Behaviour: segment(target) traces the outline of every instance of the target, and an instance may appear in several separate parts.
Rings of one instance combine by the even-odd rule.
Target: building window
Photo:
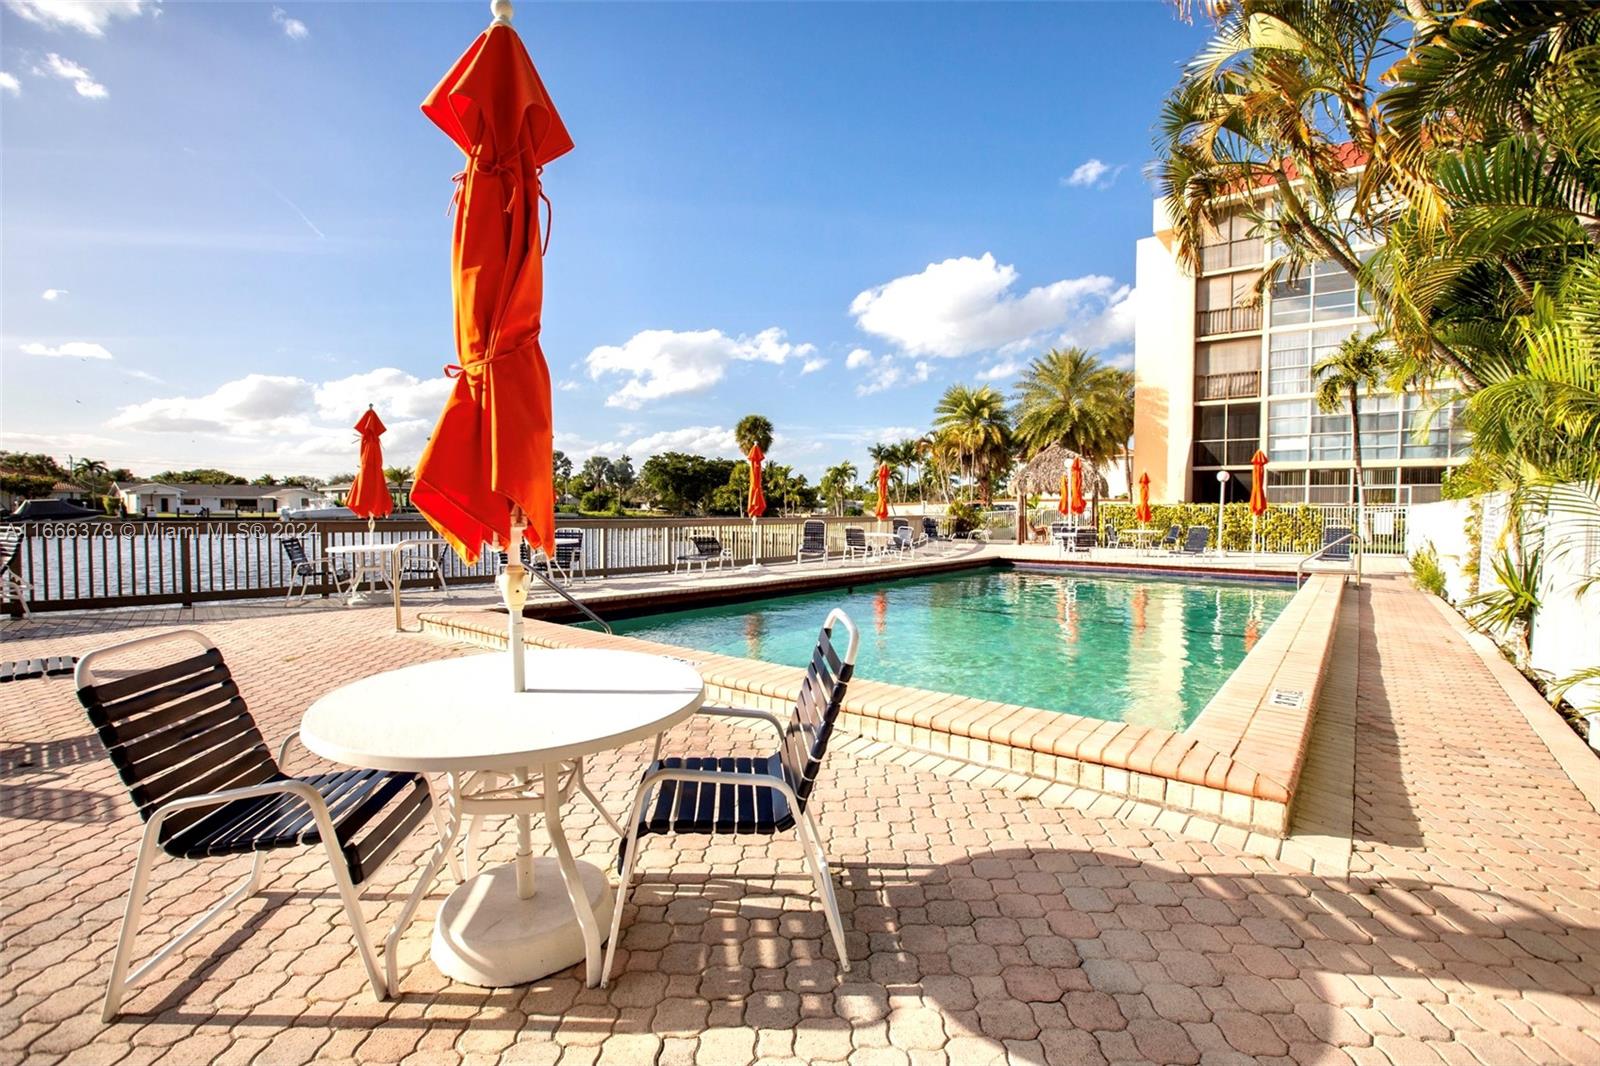
[[[1263,259],[1263,241],[1249,234],[1254,225],[1244,212],[1235,212],[1214,225],[1206,223],[1201,240],[1201,266],[1202,274],[1261,264]]]
[[[1351,334],[1369,335],[1375,327],[1369,322],[1351,326],[1302,331],[1273,332],[1269,344],[1268,394],[1273,395],[1304,395],[1314,391],[1313,370],[1316,364],[1331,356]]]
[[[1446,458],[1466,455],[1470,445],[1470,435],[1462,424],[1461,416],[1462,404],[1459,400],[1441,405],[1439,395],[1426,396],[1409,392],[1405,398],[1406,426],[1401,453],[1404,458]],[[1418,431],[1425,422],[1426,431]]]
[[[1262,315],[1259,302],[1252,306],[1254,284],[1258,274],[1244,272],[1201,278],[1196,284],[1196,334],[1201,337],[1232,332],[1258,331],[1261,327]]]
[[[1309,456],[1310,417],[1312,402],[1308,400],[1273,401],[1268,408],[1268,439],[1266,451],[1273,461],[1305,461]]]
[[[1322,322],[1351,318],[1357,316],[1357,288],[1355,280],[1344,268],[1331,261],[1320,261],[1298,276],[1291,278],[1286,271],[1280,270],[1271,286],[1270,321],[1274,327]]]
[[[1260,409],[1257,403],[1216,405],[1195,408],[1194,465],[1198,467],[1233,466],[1246,466],[1259,445],[1260,429]]]
[[[1352,500],[1352,487],[1353,481],[1350,468],[1308,470],[1308,502],[1316,504],[1349,504]]]
[[[1203,344],[1196,349],[1196,400],[1251,398],[1259,396],[1260,338],[1244,338]]]
[[[1294,470],[1288,471],[1274,470],[1269,467],[1267,474],[1266,496],[1269,504],[1296,504],[1303,503],[1305,499],[1307,472],[1303,470]]]
[[[1439,501],[1442,497],[1443,467],[1406,467],[1399,470],[1403,503],[1423,503]]]

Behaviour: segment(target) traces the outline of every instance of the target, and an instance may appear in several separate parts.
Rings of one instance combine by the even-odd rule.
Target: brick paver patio
[[[141,826],[64,679],[0,685],[0,1062],[253,1062],[784,1063],[1391,1062],[1600,1063],[1600,819],[1493,674],[1433,604],[1399,580],[1378,579],[1361,592],[1352,875],[1335,880],[1175,834],[1029,798],[990,771],[937,772],[897,749],[847,737],[832,750],[816,797],[839,879],[854,970],[840,974],[794,841],[651,841],[624,928],[618,979],[609,990],[585,990],[572,970],[523,989],[482,990],[445,981],[426,959],[429,910],[411,930],[402,962],[415,962],[392,1003],[372,1003],[319,852],[269,862],[265,888],[128,998],[122,1020],[102,1026],[98,1008]],[[347,677],[470,650],[422,635],[395,635],[383,610],[267,613],[205,623],[230,660],[270,741],[289,733],[310,700]],[[211,905],[246,867],[241,860],[160,865],[142,950]],[[99,633],[82,617],[0,624],[4,658],[75,653],[138,630]],[[366,896],[375,933],[391,920],[432,833],[422,829]],[[593,762],[590,779],[618,811],[646,752],[637,747]],[[592,859],[604,863],[614,844],[594,814],[576,804],[567,825]],[[696,724],[671,739],[680,748],[741,744],[748,734]],[[490,859],[510,856],[508,834],[491,839]]]

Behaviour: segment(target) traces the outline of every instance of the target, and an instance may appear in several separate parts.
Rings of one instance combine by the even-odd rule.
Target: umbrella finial
[[[513,5],[511,0],[491,0],[490,6],[494,24],[510,26],[513,14]]]

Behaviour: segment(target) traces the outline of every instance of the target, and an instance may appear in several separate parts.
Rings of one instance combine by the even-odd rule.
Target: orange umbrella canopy
[[[747,502],[747,514],[753,518],[764,515],[766,508],[762,472],[765,456],[758,445],[753,445],[748,457],[751,466],[750,475],[751,480]]]
[[[1263,451],[1258,449],[1254,454],[1251,460],[1253,470],[1250,500],[1250,509],[1252,514],[1259,517],[1265,513],[1268,507],[1264,491],[1265,481],[1265,470],[1269,461],[1268,457]]]
[[[1071,467],[1071,490],[1070,507],[1073,514],[1081,514],[1086,508],[1087,504],[1083,494],[1083,466],[1081,457],[1074,457]]]
[[[886,462],[881,464],[877,474],[878,488],[878,496],[875,516],[880,520],[886,520],[889,515],[888,491],[890,476],[889,466]]]
[[[392,513],[394,505],[384,472],[380,437],[387,429],[370,406],[354,427],[360,435],[360,467],[345,504],[359,517],[370,519],[384,517]]]
[[[513,507],[526,514],[528,542],[553,552],[554,524],[551,387],[540,343],[543,283],[539,211],[542,167],[574,146],[518,35],[508,25],[493,24],[477,38],[422,104],[422,110],[466,155],[464,170],[458,174],[452,252],[457,358],[454,387],[419,463],[411,500],[466,562],[476,561],[486,540],[509,542]]]
[[[1067,513],[1069,509],[1069,475],[1064,471],[1061,478],[1060,489],[1060,509],[1062,513]]]
[[[1149,498],[1150,488],[1150,479],[1147,471],[1139,478],[1139,501],[1136,511],[1136,517],[1139,522],[1144,523],[1150,522],[1152,518],[1152,511]]]

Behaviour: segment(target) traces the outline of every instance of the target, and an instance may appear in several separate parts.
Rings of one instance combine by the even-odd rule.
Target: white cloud
[[[41,299],[48,301],[56,301],[68,295],[69,291],[64,289],[51,288],[44,290],[41,294]]]
[[[6,0],[6,6],[24,19],[52,29],[73,29],[96,38],[103,37],[106,27],[116,20],[134,18],[148,10],[159,16],[159,8],[142,0]]]
[[[70,81],[79,95],[91,99],[104,99],[110,94],[104,85],[95,81],[86,68],[53,52],[47,54],[44,68],[35,68],[37,73]]]
[[[302,416],[312,406],[315,390],[311,383],[298,377],[257,374],[251,374],[226,383],[204,396],[159,398],[124,407],[107,424],[114,428],[160,433],[250,431],[263,425]]]
[[[857,348],[849,352],[846,358],[846,368],[853,370],[872,365],[875,360],[869,350],[862,348]]]
[[[976,376],[979,381],[995,381],[1009,378],[1017,374],[1022,368],[1021,364],[1014,360],[1006,360],[979,371]]]
[[[319,417],[338,424],[353,424],[370,404],[374,406],[386,422],[416,419],[432,420],[436,418],[453,388],[451,379],[444,377],[421,379],[396,368],[382,368],[319,384],[314,390],[313,399]]]
[[[291,39],[301,40],[309,37],[309,30],[304,22],[296,18],[290,17],[281,7],[274,7],[271,16],[274,22],[281,26],[285,35]]]
[[[921,359],[911,362],[886,355],[876,360],[863,382],[855,388],[857,396],[868,396],[896,386],[922,383],[928,380],[932,372],[932,364]]]
[[[597,380],[606,375],[626,375],[626,382],[606,400],[606,406],[636,409],[646,402],[670,396],[704,391],[722,380],[730,362],[765,362],[780,365],[790,358],[807,358],[815,353],[814,345],[788,343],[783,330],[773,326],[751,337],[740,335],[732,338],[715,329],[696,331],[648,330],[637,333],[621,346],[594,347],[585,360],[590,378]]]
[[[1062,179],[1062,184],[1074,187],[1092,187],[1097,185],[1113,168],[1097,158],[1091,158],[1075,168],[1070,175]]]
[[[601,452],[612,456],[627,454],[639,461],[651,455],[669,451],[675,451],[712,456],[738,457],[740,452],[731,428],[719,426],[690,426],[641,436],[625,445],[619,442],[609,442],[601,446]]]
[[[829,362],[827,358],[815,357],[806,360],[801,368],[801,375],[810,374],[819,371],[827,366]]]
[[[112,353],[103,346],[97,343],[81,341],[70,341],[57,346],[49,346],[39,343],[28,343],[20,346],[20,350],[26,354],[50,357],[72,357],[85,359],[108,360],[114,359]]]
[[[858,294],[849,308],[861,329],[895,343],[909,353],[954,358],[986,351],[1011,352],[1037,343],[1053,333],[1096,335],[1105,331],[1096,323],[1129,291],[1105,275],[1090,275],[1057,281],[1019,294],[1012,291],[1019,274],[1013,265],[999,264],[990,252],[978,258],[959,257],[928,265],[921,273],[904,276]]]
[[[576,391],[582,387],[581,382],[569,379],[559,382],[557,386],[558,390],[563,392]]]
[[[141,381],[158,384],[163,383],[163,379],[149,372],[136,369],[123,369],[122,372],[128,376]]]
[[[16,77],[8,72],[0,71],[0,90],[7,92],[14,96],[20,95],[20,82]]]

